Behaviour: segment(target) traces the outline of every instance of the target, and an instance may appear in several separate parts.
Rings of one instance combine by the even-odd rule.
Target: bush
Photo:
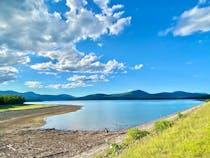
[[[155,122],[154,127],[156,132],[161,132],[166,129],[173,126],[174,122],[172,121],[163,120]]]
[[[131,141],[138,140],[148,135],[149,134],[151,134],[149,132],[144,130],[140,130],[136,128],[131,128],[133,129],[129,129],[126,134],[128,136],[126,138],[128,142],[128,140]]]
[[[121,149],[122,149],[122,146],[116,143],[112,143],[108,142],[107,144],[109,145],[108,154],[109,155],[118,155],[119,154]]]
[[[210,99],[206,99],[205,101],[207,104],[210,100]]]
[[[178,111],[177,116],[180,120],[181,117],[182,119],[184,115],[180,112],[179,113]]]

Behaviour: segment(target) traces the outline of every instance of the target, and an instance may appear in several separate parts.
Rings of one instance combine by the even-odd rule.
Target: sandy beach
[[[34,157],[32,158],[57,157],[71,157],[80,158],[91,157],[94,155],[104,151],[107,147],[106,142],[109,141],[120,143],[125,136],[125,130],[106,133],[103,131],[61,131],[53,129],[45,130],[41,130],[38,128],[44,124],[43,119],[49,116],[71,112],[81,109],[81,106],[68,106],[62,105],[60,106],[30,110],[18,111],[14,111],[4,112],[0,113],[0,157],[5,158],[9,157],[22,158],[26,158]],[[151,130],[155,121],[139,126],[138,128],[142,129]],[[200,107],[200,105],[186,110],[181,113],[186,114]],[[175,114],[170,115],[164,118],[165,119],[174,120],[178,116]]]

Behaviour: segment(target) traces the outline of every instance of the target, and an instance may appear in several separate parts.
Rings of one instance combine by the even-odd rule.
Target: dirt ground
[[[103,131],[61,131],[52,129],[48,130],[40,130],[39,127],[44,124],[43,118],[53,115],[76,111],[82,107],[76,106],[62,106],[39,109],[19,111],[12,111],[0,113],[0,158],[29,158],[66,157],[71,157],[79,155],[84,152],[88,151],[93,148],[97,148],[97,147],[114,138],[119,136],[124,135],[125,131],[121,131],[111,132],[107,133]]]

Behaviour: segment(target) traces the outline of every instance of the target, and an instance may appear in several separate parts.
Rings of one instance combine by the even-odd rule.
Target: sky
[[[124,0],[15,0],[0,0],[0,90],[12,90],[20,92],[24,92],[31,91],[42,94],[70,94],[76,96],[81,96],[96,93],[114,93],[125,92],[138,89],[153,93],[165,91],[178,91],[201,92],[210,93],[210,48],[210,0],[195,0],[181,1],[173,0],[169,1],[161,0],[140,0],[136,1]]]

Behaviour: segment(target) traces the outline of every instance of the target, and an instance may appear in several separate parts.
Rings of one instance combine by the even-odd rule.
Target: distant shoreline
[[[45,100],[29,101],[25,101],[28,102],[32,103],[35,102],[49,102],[64,101],[124,101],[128,100],[128,101],[132,100],[136,101],[134,100],[139,101],[147,101],[151,100],[152,101],[156,101],[154,100],[158,101],[161,100],[159,101],[167,100],[165,101],[170,100],[192,100],[205,101],[206,99],[190,98],[162,98],[158,99],[154,98],[142,99],[136,99],[134,98],[130,99],[124,98],[126,99],[79,99],[63,100]]]

